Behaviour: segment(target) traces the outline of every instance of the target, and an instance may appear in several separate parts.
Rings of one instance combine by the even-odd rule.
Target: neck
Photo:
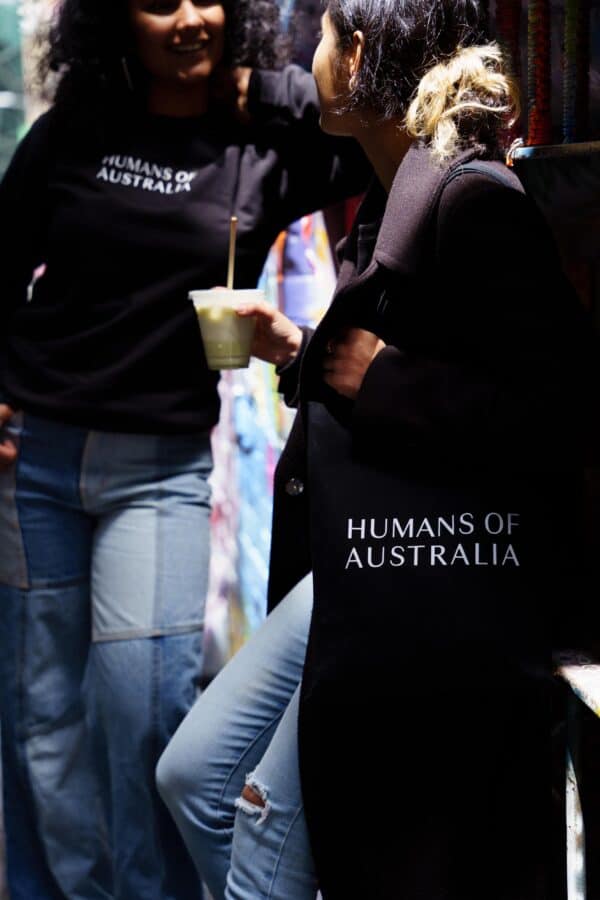
[[[393,120],[383,122],[375,120],[362,121],[358,131],[354,136],[361,146],[372,165],[379,180],[388,194],[396,173],[413,140],[397,122]]]
[[[206,82],[178,86],[157,81],[151,84],[147,96],[147,108],[150,113],[175,117],[192,117],[201,115],[207,111],[208,105],[208,86]]]

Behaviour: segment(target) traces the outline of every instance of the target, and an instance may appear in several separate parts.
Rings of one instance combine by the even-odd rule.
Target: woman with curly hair
[[[313,66],[325,132],[358,140],[376,172],[345,245],[336,294],[314,334],[303,334],[279,312],[260,304],[242,312],[259,316],[253,352],[279,366],[281,392],[299,412],[276,471],[270,578],[271,613],[264,628],[286,613],[290,589],[312,569],[314,600],[304,671],[268,750],[248,779],[235,826],[232,889],[242,871],[254,869],[255,891],[228,893],[228,898],[275,897],[253,855],[276,843],[287,810],[294,809],[294,845],[313,850],[286,862],[291,873],[307,872],[304,888],[287,896],[314,900],[317,880],[325,900],[544,900],[549,897],[552,646],[578,638],[573,612],[583,593],[581,504],[587,411],[592,408],[595,341],[561,265],[549,229],[502,157],[502,142],[519,102],[499,47],[484,40],[478,0],[328,0]],[[218,808],[202,780],[208,721],[216,719],[224,683],[217,679],[177,731],[158,768],[172,786],[171,807],[196,841],[199,860],[219,822]]]
[[[230,216],[239,217],[235,286],[255,287],[271,243],[284,226],[304,213],[360,189],[365,169],[351,149],[320,135],[316,94],[311,76],[292,66],[269,72],[285,60],[275,0],[218,3],[194,0],[64,0],[57,13],[43,70],[56,78],[55,102],[23,139],[0,186],[0,210],[12,229],[2,248],[4,272],[0,434],[0,685],[9,885],[13,900],[198,899],[201,883],[153,783],[156,760],[195,698],[201,670],[201,647],[209,552],[210,430],[218,418],[217,374],[208,370],[188,290],[225,284]]]

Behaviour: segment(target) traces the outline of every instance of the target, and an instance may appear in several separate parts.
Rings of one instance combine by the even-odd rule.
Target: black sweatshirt
[[[280,73],[254,72],[250,84],[249,107],[254,124],[244,127],[217,110],[195,118],[181,119],[138,112],[109,124],[101,140],[60,127],[55,109],[38,119],[17,149],[0,187],[0,207],[6,230],[3,245],[3,322],[0,343],[4,356],[1,392],[14,407],[93,429],[141,432],[190,432],[212,426],[218,418],[217,374],[207,370],[198,327],[187,292],[226,283],[230,215],[239,216],[235,287],[255,287],[270,247],[280,231],[299,216],[363,188],[368,170],[353,142],[333,140],[320,133],[315,85],[310,75],[292,65]],[[33,271],[42,264],[46,267],[26,302]]]

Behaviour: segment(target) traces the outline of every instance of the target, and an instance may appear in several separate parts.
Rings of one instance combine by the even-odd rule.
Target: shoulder
[[[504,204],[512,208],[523,208],[529,205],[522,184],[514,173],[505,165],[495,162],[476,161],[472,164],[462,164],[449,170],[441,191],[439,206],[439,216],[442,224],[452,217],[464,214],[465,210],[478,210],[482,213],[491,209],[491,205]]]
[[[437,226],[439,245],[447,244],[455,248],[462,243],[467,252],[469,246],[486,244],[491,248],[508,250],[515,256],[526,249],[530,255],[538,249],[545,252],[553,241],[548,226],[532,199],[526,193],[517,176],[504,164],[496,162],[487,162],[470,168],[468,164],[458,167],[447,180],[440,197]]]
[[[43,114],[34,121],[20,141],[16,148],[6,173],[5,180],[21,173],[27,173],[44,166],[44,162],[50,158],[52,149],[55,143],[55,112],[51,109]]]
[[[43,145],[53,137],[56,130],[57,118],[57,114],[55,108],[50,108],[33,121],[22,139],[21,144],[37,145],[35,146]]]

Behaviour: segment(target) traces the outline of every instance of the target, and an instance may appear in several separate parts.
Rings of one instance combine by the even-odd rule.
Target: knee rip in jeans
[[[261,824],[266,821],[272,806],[268,800],[268,792],[266,787],[255,779],[254,771],[246,776],[246,785],[241,795],[235,802],[236,808],[248,815],[253,816],[260,812],[257,824]]]

